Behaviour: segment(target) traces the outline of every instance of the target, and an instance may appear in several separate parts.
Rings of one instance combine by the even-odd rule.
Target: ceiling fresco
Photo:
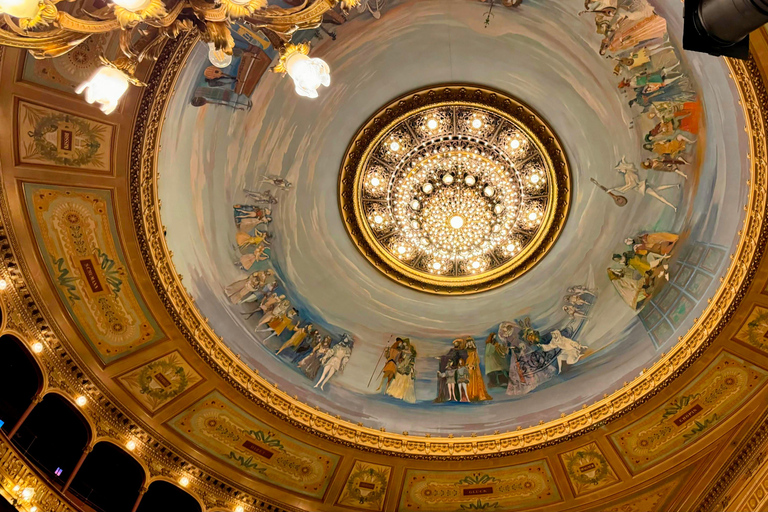
[[[679,52],[681,2],[528,2],[523,10],[496,9],[489,18],[487,4],[464,0],[406,0],[388,3],[377,18],[367,11],[333,27],[334,37],[303,34],[331,68],[333,82],[314,100],[296,98],[290,82],[266,71],[274,53],[264,36],[235,26],[238,51],[229,68],[210,67],[205,46],[196,47],[182,73],[166,114],[158,162],[162,218],[173,261],[196,305],[229,347],[260,374],[300,400],[364,426],[422,434],[494,433],[555,418],[620,387],[671,347],[690,328],[716,290],[737,241],[747,194],[749,146],[736,90],[724,61]],[[422,87],[448,83],[495,88],[530,106],[550,126],[562,145],[571,171],[569,214],[556,242],[537,265],[507,285],[472,295],[448,296],[423,293],[394,282],[371,265],[349,236],[339,209],[339,175],[347,146],[368,118],[394,99]]]

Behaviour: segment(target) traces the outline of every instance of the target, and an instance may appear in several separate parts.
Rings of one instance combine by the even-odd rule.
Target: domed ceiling
[[[395,432],[448,435],[487,434],[554,419],[623,386],[685,336],[717,290],[738,240],[747,193],[749,143],[736,89],[726,62],[680,51],[682,4],[668,0],[622,4],[620,20],[607,28],[617,6],[609,2],[528,2],[520,9],[463,0],[401,0],[387,3],[379,16],[358,12],[312,43],[312,56],[324,58],[331,70],[331,83],[315,99],[297,98],[291,81],[269,72],[259,56],[275,54],[264,37],[244,27],[233,27],[239,50],[228,68],[212,68],[203,44],[195,48],[177,82],[163,128],[158,164],[162,219],[177,272],[211,327],[242,360],[291,396],[351,422]],[[511,233],[527,222],[561,222],[549,245],[501,285],[439,293],[407,283],[372,263],[371,252],[354,239],[352,222],[364,221],[377,229],[377,216],[391,225],[385,235],[411,240],[423,270],[456,278],[479,257],[487,265],[503,265],[501,254],[511,243],[490,232],[495,222]],[[342,202],[344,162],[371,116],[413,106],[410,126],[385,126],[355,189],[364,196],[380,185],[357,221]],[[501,113],[476,106],[439,105],[438,96],[449,89],[462,99],[480,98],[487,103],[509,96],[551,129],[551,136],[511,123]],[[524,209],[542,196],[546,189],[566,203],[557,212],[544,205],[539,220]],[[453,247],[436,268],[432,259],[440,244]],[[393,262],[402,261],[394,244],[389,253]],[[429,89],[437,107],[425,110]],[[521,153],[540,144],[543,153]],[[396,201],[419,201],[417,209]]]

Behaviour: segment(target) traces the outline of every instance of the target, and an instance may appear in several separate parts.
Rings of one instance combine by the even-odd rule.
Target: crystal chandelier
[[[287,9],[268,5],[266,0],[112,0],[108,8],[91,11],[84,0],[65,2],[58,0],[0,0],[0,45],[27,49],[35,58],[51,58],[65,54],[95,34],[120,32],[119,43],[123,56],[112,62],[103,59],[103,66],[96,71],[89,81],[78,87],[89,103],[98,103],[105,114],[114,111],[121,97],[131,85],[144,85],[134,77],[137,65],[144,60],[156,60],[165,41],[186,33],[195,33],[209,45],[209,58],[214,66],[225,67],[231,62],[234,40],[230,32],[230,22],[235,21],[263,31],[280,53],[280,62],[274,71],[288,74],[294,80],[297,94],[316,98],[319,85],[330,85],[329,67],[322,60],[308,57],[309,47],[307,43],[296,45],[290,43],[292,35],[298,30],[313,29],[320,26],[324,14],[339,3],[346,10],[356,5],[359,0],[308,0],[298,7]]]
[[[554,136],[545,139],[553,148],[547,147],[540,134],[551,133],[539,118],[519,104],[493,91],[470,98],[468,90],[447,87],[430,91],[431,96],[415,94],[409,100],[397,100],[384,108],[359,131],[348,152],[340,181],[341,205],[348,231],[365,256],[388,276],[418,289],[439,293],[472,292],[502,284],[530,268],[553,242],[563,224],[568,202],[568,169]],[[440,101],[441,96],[461,98],[456,101]]]

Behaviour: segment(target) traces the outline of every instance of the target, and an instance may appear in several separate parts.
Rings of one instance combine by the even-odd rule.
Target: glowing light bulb
[[[482,124],[482,123],[481,119],[477,118],[475,118],[472,122],[472,127],[476,129],[477,129],[481,128]]]
[[[478,261],[474,261],[472,264],[472,268],[477,269],[480,267],[480,263]]]
[[[491,197],[493,196],[495,192],[494,188],[490,186],[486,186],[484,189],[484,193],[487,197]]]
[[[414,210],[418,210],[420,208],[420,204],[418,200],[414,200],[410,203],[410,207]]]
[[[381,183],[380,182],[379,178],[375,177],[372,177],[370,181],[371,185],[376,186],[377,186]]]
[[[432,265],[435,270],[439,270],[441,268],[441,264],[438,262],[436,262]]]
[[[152,0],[112,0],[114,4],[124,8],[125,9],[134,12],[143,10],[147,8],[150,4]]]
[[[23,499],[28,501],[29,500],[33,497],[35,493],[35,489],[30,487],[26,487],[22,492],[22,497]]]
[[[225,53],[224,50],[217,50],[214,43],[210,42],[208,44],[209,47],[208,58],[211,64],[219,68],[225,68],[229,66],[232,62],[233,56],[230,54]]]
[[[374,218],[374,222],[378,224],[381,224],[383,221],[384,220],[382,216],[380,215],[376,215]]]
[[[427,126],[429,130],[433,130],[437,129],[438,125],[438,124],[437,120],[433,119],[429,119],[427,123]]]
[[[462,227],[464,223],[464,219],[460,216],[457,215],[450,218],[450,224],[453,228],[458,229]]]
[[[42,343],[38,341],[39,342],[35,342],[32,346],[32,350],[34,353],[38,353],[42,352],[44,347]]]
[[[539,175],[535,174],[530,177],[530,181],[535,184],[536,182],[537,184],[540,180],[540,179]]]
[[[432,184],[428,182],[422,185],[422,189],[424,193],[429,194],[433,191],[434,188]]]
[[[233,512],[244,512],[244,507],[239,505],[235,508],[235,511]]]
[[[17,18],[31,18],[38,14],[38,0],[2,0],[0,3],[0,13],[4,13]]]
[[[519,140],[518,139],[514,139],[510,142],[510,146],[513,150],[519,148],[521,144]]]
[[[129,440],[126,444],[126,448],[130,451],[131,451],[135,450],[136,446],[136,445],[135,441],[131,440]]]
[[[451,185],[449,184],[453,183],[454,179],[453,175],[449,173],[446,173],[442,178],[443,183],[447,184],[445,185]]]
[[[77,405],[81,407],[85,406],[87,402],[87,398],[85,396],[81,395],[77,397],[75,401]]]
[[[394,152],[396,152],[400,149],[400,145],[397,141],[393,141],[390,145],[390,149]]]
[[[4,279],[0,279],[0,291],[6,289],[8,285],[8,282]]]
[[[537,218],[537,214],[534,212],[533,212],[528,215],[528,219],[531,221],[535,221]]]
[[[81,84],[75,91],[78,95],[84,93],[86,101],[91,104],[98,103],[102,112],[108,115],[112,113],[117,107],[120,99],[125,93],[129,86],[129,80],[127,75],[123,72],[115,68],[108,66],[101,66],[91,77],[89,80]]]
[[[321,86],[330,86],[330,70],[327,64],[322,59],[316,58],[311,58],[301,53],[297,52],[289,56],[284,63],[288,74],[294,81],[296,93],[302,96],[313,98],[318,97],[317,89]]]
[[[475,176],[467,175],[464,180],[467,186],[473,186],[476,182]]]
[[[189,477],[184,476],[180,478],[179,482],[182,487],[186,487],[188,486],[190,482],[188,478]]]
[[[406,252],[406,248],[403,246],[399,246],[397,249],[398,253],[400,254],[404,254]]]

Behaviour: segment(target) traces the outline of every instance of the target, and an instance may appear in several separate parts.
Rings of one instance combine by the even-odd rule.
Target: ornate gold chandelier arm
[[[87,20],[75,17],[65,12],[59,12],[58,19],[58,25],[64,30],[90,34],[110,32],[119,29],[120,25],[116,19],[104,20],[105,21],[93,20]]]
[[[34,57],[40,59],[57,57],[66,53],[85,41],[91,35],[75,32],[67,32],[62,30],[56,29],[49,34],[42,35],[38,35],[33,38],[16,35],[5,29],[0,29],[0,45],[25,49],[29,50]]]
[[[318,0],[310,4],[306,1],[298,7],[291,9],[283,9],[271,7],[261,10],[246,18],[247,21],[256,28],[265,28],[281,34],[291,34],[297,30],[317,28],[322,21],[323,15],[337,4],[338,0]]]

